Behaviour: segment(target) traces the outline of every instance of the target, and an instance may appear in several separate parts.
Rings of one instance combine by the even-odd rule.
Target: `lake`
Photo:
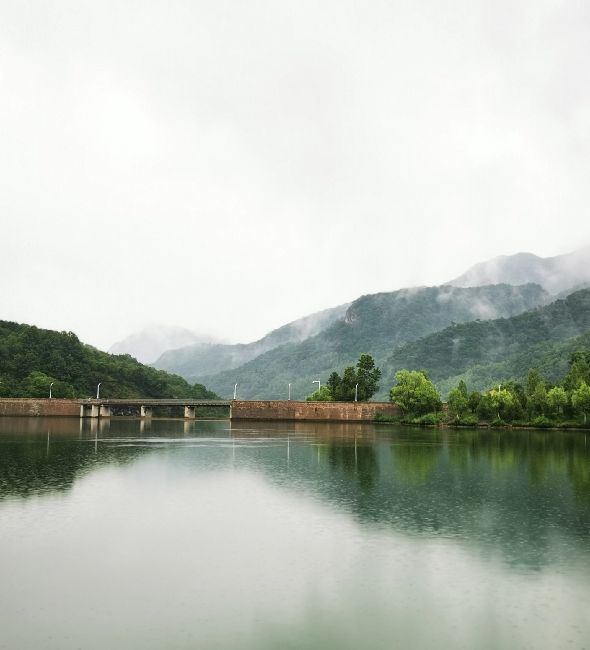
[[[101,421],[49,418],[0,418],[0,647],[11,650],[128,649],[403,649],[590,649],[590,441],[584,432],[429,430],[383,425],[115,419]]]

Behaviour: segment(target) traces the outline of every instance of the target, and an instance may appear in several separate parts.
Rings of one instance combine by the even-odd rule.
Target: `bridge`
[[[184,407],[184,417],[188,419],[194,419],[197,407],[231,407],[233,401],[225,400],[177,399],[175,398],[167,399],[131,398],[133,399],[90,399],[80,401],[80,417],[111,417],[113,408],[130,408],[139,409],[140,417],[144,417],[148,418],[152,416],[152,411],[154,407]]]
[[[373,402],[312,402],[292,400],[208,400],[184,398],[155,399],[147,398],[109,399],[0,398],[0,417],[43,417],[50,416],[85,418],[109,418],[118,414],[129,416],[139,415],[146,419],[151,418],[154,407],[175,407],[179,410],[183,409],[187,421],[195,418],[197,407],[222,407],[228,410],[230,419],[237,420],[373,422],[378,414],[394,416],[401,414],[396,404]],[[132,409],[133,413],[123,412]]]

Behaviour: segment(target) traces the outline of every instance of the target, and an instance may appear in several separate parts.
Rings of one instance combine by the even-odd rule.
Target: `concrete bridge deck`
[[[184,407],[184,418],[195,418],[196,407],[231,407],[232,402],[228,400],[206,400],[185,398],[185,399],[172,398],[164,399],[139,398],[117,399],[110,399],[94,399],[80,400],[80,417],[110,417],[113,408],[129,407],[134,408],[139,408],[141,417],[151,417],[153,407]]]
[[[213,400],[191,399],[183,399],[171,398],[167,399],[151,398],[129,398],[125,399],[119,398],[115,399],[107,398],[102,398],[98,399],[91,399],[79,400],[84,404],[91,404],[111,406],[138,406],[142,405],[155,407],[156,406],[229,406],[233,403],[231,400]]]

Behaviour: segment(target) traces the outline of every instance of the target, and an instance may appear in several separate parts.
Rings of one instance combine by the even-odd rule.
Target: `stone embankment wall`
[[[245,401],[237,400],[231,403],[231,420],[296,420],[319,421],[349,421],[354,422],[373,421],[377,413],[388,415],[401,415],[397,406],[387,402],[317,402],[252,400]]]
[[[4,398],[0,400],[0,416],[24,416],[28,417],[43,416],[80,416],[80,400],[56,399],[6,399]]]

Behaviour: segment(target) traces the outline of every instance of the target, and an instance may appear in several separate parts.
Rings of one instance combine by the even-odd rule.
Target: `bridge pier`
[[[148,406],[141,405],[140,408],[140,417],[145,418],[151,418],[152,416],[152,407]]]
[[[80,409],[80,417],[98,418],[100,414],[100,406],[97,404],[81,404]]]
[[[196,415],[195,414],[195,407],[186,405],[184,407],[184,418],[191,419],[195,419]]]
[[[100,417],[106,417],[110,418],[111,416],[111,408],[109,405],[102,404],[100,407],[99,413]]]

